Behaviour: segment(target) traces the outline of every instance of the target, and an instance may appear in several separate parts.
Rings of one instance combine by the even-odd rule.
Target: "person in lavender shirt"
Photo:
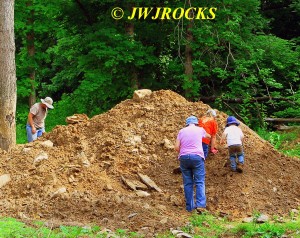
[[[191,116],[186,119],[186,127],[179,131],[175,145],[175,150],[179,153],[178,157],[180,162],[180,167],[182,174],[184,188],[184,192],[186,205],[186,210],[190,212],[196,209],[199,214],[206,210],[205,180],[205,159],[203,150],[202,145],[202,138],[206,137],[207,138],[211,137],[203,128],[198,126],[198,120],[196,116]],[[194,201],[194,184],[196,188],[196,198]]]

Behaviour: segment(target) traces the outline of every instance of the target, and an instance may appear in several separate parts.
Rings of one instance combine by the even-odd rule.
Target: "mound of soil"
[[[185,225],[189,220],[190,214],[185,211],[184,199],[181,175],[173,174],[173,169],[178,167],[177,155],[173,147],[178,132],[185,124],[185,119],[192,114],[201,117],[210,107],[200,102],[193,103],[171,91],[162,90],[154,92],[141,100],[125,100],[106,113],[65,126],[58,126],[37,141],[19,146],[9,153],[0,151],[0,199],[0,216],[11,216],[26,219],[37,219],[64,222],[74,221],[89,224],[93,223],[111,229],[121,228],[140,232],[150,236],[158,231]],[[240,174],[231,172],[229,167],[223,167],[228,157],[226,148],[219,148],[219,153],[208,157],[206,161],[206,192],[210,211],[216,214],[227,214],[235,219],[251,216],[256,211],[270,215],[285,215],[300,205],[300,182],[299,178],[300,160],[287,157],[275,151],[273,147],[241,122],[240,126],[245,135],[245,164],[244,173]],[[220,128],[218,138],[221,136],[227,115],[218,111],[217,120]],[[150,181],[146,187],[142,179]],[[1,177],[4,181],[1,186]]]

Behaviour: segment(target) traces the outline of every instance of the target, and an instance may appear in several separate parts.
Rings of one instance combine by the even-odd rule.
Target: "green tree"
[[[252,126],[263,123],[263,116],[279,115],[288,116],[297,109],[296,102],[299,98],[299,50],[295,33],[292,40],[280,38],[269,33],[277,30],[266,14],[268,6],[276,6],[281,0],[274,2],[269,1],[262,3],[258,0],[173,1],[165,1],[157,0],[149,2],[140,0],[126,2],[106,0],[80,0],[50,1],[32,0],[32,6],[26,6],[29,0],[19,0],[16,5],[16,28],[18,92],[18,121],[25,123],[28,106],[24,103],[32,93],[30,71],[34,65],[35,78],[34,85],[38,97],[51,96],[57,103],[54,114],[48,117],[50,127],[64,122],[65,117],[75,113],[85,113],[91,116],[107,110],[116,104],[132,95],[135,88],[170,89],[188,97],[192,100],[197,100],[201,97],[213,96],[220,99],[213,106],[235,115]],[[151,19],[163,7],[184,9],[195,8],[188,13],[200,16],[192,20],[185,17],[176,19]],[[133,7],[148,7],[152,9],[149,17],[142,16],[129,19]],[[125,18],[118,20],[111,18],[111,10],[117,6],[125,10]],[[33,31],[35,52],[32,58],[28,53],[28,43],[26,36]],[[289,9],[293,9],[298,13],[298,0],[288,2]],[[34,25],[26,24],[32,10],[34,13]],[[240,98],[243,103],[236,104],[227,99]],[[266,101],[254,101],[257,97],[269,99]],[[285,98],[290,101],[279,101],[274,98]],[[283,19],[285,25],[289,23],[289,19]],[[215,9],[213,14],[208,9]]]

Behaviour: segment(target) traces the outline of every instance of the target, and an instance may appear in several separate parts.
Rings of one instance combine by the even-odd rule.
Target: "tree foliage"
[[[299,107],[299,55],[298,34],[284,27],[291,20],[287,18],[280,19],[282,24],[278,26],[274,23],[279,20],[277,13],[291,12],[295,20],[299,15],[299,0],[292,0],[287,2],[279,0],[261,2],[257,0],[195,1],[165,1],[157,0],[149,2],[140,0],[127,2],[106,0],[80,0],[48,1],[34,0],[32,6],[26,6],[26,0],[19,0],[16,4],[16,29],[18,92],[18,113],[28,110],[25,103],[30,93],[28,66],[34,64],[36,72],[36,87],[39,98],[50,95],[57,103],[50,127],[63,122],[65,117],[74,113],[86,113],[90,116],[106,111],[119,102],[131,96],[134,88],[171,89],[196,101],[201,96],[217,96],[221,98],[243,98],[243,104],[229,104],[221,100],[211,105],[232,114],[234,114],[251,126],[262,124],[264,115],[290,117]],[[195,7],[194,15],[199,8],[217,7],[215,19],[194,19],[190,28],[193,38],[188,40],[187,27],[192,22],[184,17],[177,19],[152,19],[148,17],[129,19],[133,7],[153,7],[152,17],[160,8],[167,7],[173,9]],[[34,59],[29,60],[26,48],[26,34],[32,26],[25,23],[29,10],[34,10],[34,25],[36,53]],[[185,50],[187,46],[191,47],[193,72],[191,80],[186,78],[185,71]],[[112,19],[111,12],[115,6],[124,9],[124,18],[120,20]],[[250,100],[258,96],[270,96],[270,101],[254,103]],[[271,97],[287,97],[292,103],[273,101]],[[25,121],[20,115],[19,122]],[[289,7],[283,9],[283,5]],[[286,33],[289,37],[283,37]],[[137,81],[134,85],[133,80]]]

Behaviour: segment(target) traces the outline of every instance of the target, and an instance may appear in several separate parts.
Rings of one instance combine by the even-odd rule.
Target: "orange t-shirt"
[[[203,120],[206,118],[201,118],[199,121],[199,126],[203,127],[207,133],[211,135],[212,136],[216,135],[218,130],[218,126],[216,121],[213,119],[208,119],[208,121]],[[210,139],[208,138],[204,138],[203,137],[202,142],[209,145],[210,143]],[[204,121],[206,122],[203,122]]]

